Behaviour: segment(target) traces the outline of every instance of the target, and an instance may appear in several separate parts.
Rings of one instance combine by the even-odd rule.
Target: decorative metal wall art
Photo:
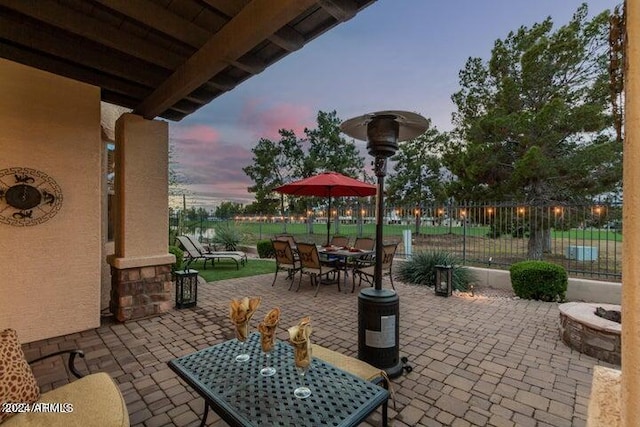
[[[14,167],[0,170],[0,223],[16,226],[28,226],[40,224],[45,222],[57,214],[61,207],[63,198],[59,185],[49,176],[44,172],[29,168]]]

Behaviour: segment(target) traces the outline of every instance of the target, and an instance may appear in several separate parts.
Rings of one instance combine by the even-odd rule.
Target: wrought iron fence
[[[409,257],[417,251],[440,250],[454,254],[466,265],[508,268],[512,263],[528,259],[541,259],[563,265],[571,276],[617,281],[621,280],[622,240],[622,206],[618,203],[600,203],[588,205],[526,205],[509,202],[491,203],[467,203],[413,207],[391,207],[386,210],[384,221],[384,240],[400,242],[398,254]],[[284,233],[292,234],[297,240],[322,243],[326,240],[327,214],[320,209],[301,214],[284,216],[262,215],[242,215],[222,221],[206,218],[179,221],[178,216],[170,218],[171,228],[183,227],[183,231],[193,234],[204,241],[213,238],[215,226],[234,226],[243,229],[246,243],[251,244]],[[343,201],[332,213],[330,233],[349,236],[354,240],[356,236],[375,237],[375,208],[368,203]]]

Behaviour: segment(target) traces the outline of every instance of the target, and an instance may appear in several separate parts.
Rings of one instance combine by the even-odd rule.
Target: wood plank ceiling
[[[103,101],[129,108],[148,119],[158,117],[178,121],[305,44],[338,24],[351,18],[376,0],[0,0],[0,57],[101,87]]]

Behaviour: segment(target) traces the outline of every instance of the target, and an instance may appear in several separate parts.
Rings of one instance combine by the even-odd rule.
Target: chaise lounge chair
[[[245,260],[242,256],[226,252],[216,252],[204,253],[198,250],[187,236],[178,236],[177,238],[185,252],[187,261],[184,269],[188,269],[191,262],[201,259],[204,260],[204,268],[205,270],[207,261],[211,261],[212,266],[214,266],[214,262],[224,259],[228,259],[232,260],[236,263],[236,267],[238,270],[240,265],[244,265]]]
[[[184,235],[189,239],[193,245],[200,253],[205,254],[229,254],[241,256],[243,265],[247,261],[247,257],[246,253],[242,251],[212,250],[208,247],[206,248],[194,237],[188,235]]]

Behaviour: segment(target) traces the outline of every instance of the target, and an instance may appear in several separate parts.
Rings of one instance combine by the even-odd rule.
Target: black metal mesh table
[[[387,390],[372,383],[361,379],[321,360],[314,358],[304,380],[305,384],[312,390],[311,396],[305,399],[299,399],[294,396],[294,390],[301,382],[294,365],[293,350],[287,343],[277,342],[271,356],[271,365],[277,369],[275,376],[263,377],[259,372],[266,361],[260,347],[259,334],[252,333],[246,343],[246,352],[250,354],[250,360],[246,362],[236,362],[234,357],[242,352],[241,343],[234,339],[168,362],[169,367],[190,385],[204,398],[206,403],[203,423],[210,405],[230,426],[353,426],[359,424],[379,406],[388,400],[389,394]]]

